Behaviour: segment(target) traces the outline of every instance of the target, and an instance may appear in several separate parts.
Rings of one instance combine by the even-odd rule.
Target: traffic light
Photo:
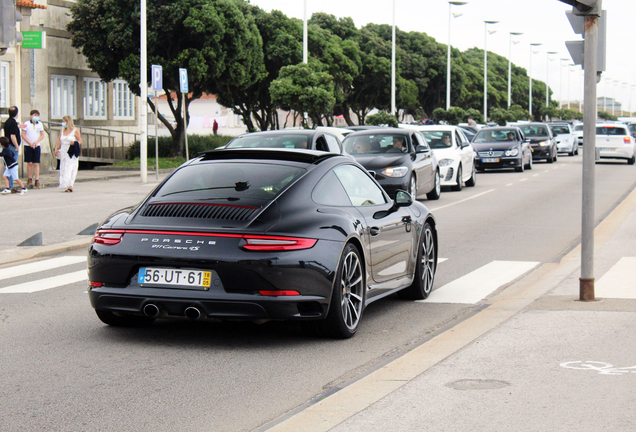
[[[22,34],[16,30],[16,23],[22,21],[22,16],[16,9],[15,4],[15,0],[0,0],[0,23],[2,27],[0,30],[0,50],[5,50],[10,47],[20,44],[22,41]]]
[[[601,4],[603,0],[559,0],[562,2],[572,5],[572,11],[575,15],[584,16],[600,16],[602,8]]]

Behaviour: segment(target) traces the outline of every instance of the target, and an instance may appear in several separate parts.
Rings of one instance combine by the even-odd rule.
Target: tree
[[[384,111],[380,111],[375,114],[367,116],[366,121],[367,119],[367,125],[386,125],[390,127],[398,127],[398,121],[395,115],[391,115]]]
[[[241,12],[241,0],[148,0],[147,33],[148,65],[157,64],[163,66],[163,85],[171,112],[177,123],[176,129],[163,114],[158,118],[169,130],[173,138],[173,154],[182,155],[185,132],[182,111],[183,97],[179,90],[178,68],[187,68],[190,94],[186,95],[186,110],[191,101],[201,97],[203,93],[221,94],[230,87],[247,89],[263,75],[262,42],[255,24]],[[140,21],[139,2],[134,0],[78,0],[71,9],[73,19],[67,27],[71,35],[72,46],[80,50],[87,60],[88,66],[106,82],[119,78],[126,80],[132,93],[140,95],[139,83]]]
[[[283,67],[280,72],[279,77],[271,83],[270,90],[272,101],[286,111],[306,112],[316,126],[322,124],[322,114],[331,111],[336,101],[333,95],[333,78],[326,72],[317,71],[313,64],[301,64]],[[307,126],[304,119],[302,125]]]

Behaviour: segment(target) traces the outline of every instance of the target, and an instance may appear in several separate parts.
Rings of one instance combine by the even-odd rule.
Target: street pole
[[[488,26],[490,24],[495,24],[499,21],[484,21],[485,25],[485,33],[484,56],[484,98],[483,102],[484,112],[484,122],[488,125],[488,116],[487,95],[487,56],[488,52],[487,48]]]
[[[613,82],[612,89],[612,100],[613,98],[612,107],[612,116],[616,115],[615,114],[616,98],[616,85],[618,82],[618,80],[614,80]]]
[[[141,96],[140,113],[140,174],[142,183],[147,183],[147,106],[148,100],[147,63],[147,44],[146,5],[146,0],[141,0],[140,35],[140,92]]]
[[[585,16],[584,49],[584,104],[586,108],[584,114],[583,176],[582,183],[582,215],[580,301],[595,301],[594,256],[594,232],[595,182],[595,168],[597,105],[596,101],[597,85],[597,73],[598,43],[599,29],[597,16]]]
[[[607,83],[609,79],[610,78],[606,77],[604,79],[604,93],[603,110],[606,114],[607,110],[606,106],[607,98],[607,93],[608,95],[607,87]]]
[[[534,52],[533,49],[535,46],[539,46],[542,44],[540,43],[531,43],[530,46],[530,57],[529,78],[529,112],[531,120],[532,120],[532,60]]]
[[[550,59],[550,55],[553,55],[558,53],[556,52],[547,52],[546,79],[546,108],[549,107],[549,62],[554,59]]]
[[[303,24],[303,63],[308,63],[308,32],[307,9],[307,0],[304,0]]]
[[[568,97],[568,110],[572,109],[571,108],[571,99],[570,95],[571,83],[571,73],[572,69],[571,68],[575,65],[570,64],[569,66],[568,64],[568,89],[567,93]]]
[[[187,112],[186,104],[187,94],[188,93],[183,93],[183,116],[184,126],[185,144],[186,156],[186,160],[189,160],[188,136],[187,129],[188,125]]]
[[[159,166],[158,161],[159,157],[158,136],[158,117],[157,96],[157,92],[158,91],[154,90],[154,97],[155,119],[155,148],[156,170],[156,180],[159,181]]]
[[[559,109],[563,109],[563,95],[562,88],[563,80],[562,76],[563,66],[563,61],[569,61],[569,59],[562,58],[561,60],[560,67],[560,77],[559,96],[560,101],[559,108]]]
[[[448,35],[447,58],[447,75],[446,98],[446,110],[448,111],[451,105],[451,32],[452,10],[453,5],[459,6],[463,5],[467,3],[466,1],[449,1],[449,14]],[[460,14],[456,16],[462,16]]]
[[[512,36],[518,36],[524,34],[520,32],[510,32],[509,47],[509,54],[508,77],[508,91],[507,108],[510,109],[511,105],[511,62],[512,46],[513,42],[512,40]],[[519,42],[514,42],[515,44]]]
[[[393,0],[392,40],[392,46],[391,69],[391,115],[395,115],[396,111],[396,94],[395,96],[396,88],[396,64],[395,66],[396,59],[396,55],[395,51],[396,47],[396,41],[395,16],[396,0]]]

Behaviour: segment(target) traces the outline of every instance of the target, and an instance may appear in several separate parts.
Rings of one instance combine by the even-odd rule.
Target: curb
[[[137,177],[141,175],[139,170],[98,170],[104,174],[98,177],[77,177],[74,183],[79,183],[95,181],[102,181],[109,180],[132,177]],[[44,179],[40,178],[40,189],[47,188],[57,188],[58,184],[58,178],[46,178]],[[170,174],[176,169],[171,168],[167,169],[160,169],[158,174]],[[149,170],[147,174],[155,174],[154,170]],[[29,189],[35,189],[32,185]]]
[[[9,264],[36,258],[54,255],[75,250],[89,247],[94,236],[88,236],[84,238],[56,244],[43,246],[39,246],[22,249],[11,249],[0,252],[0,263]]]

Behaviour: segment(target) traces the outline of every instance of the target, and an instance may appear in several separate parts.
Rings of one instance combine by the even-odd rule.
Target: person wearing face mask
[[[30,111],[30,120],[24,123],[24,128],[21,133],[22,139],[26,144],[24,146],[24,160],[27,164],[27,187],[33,185],[32,180],[34,180],[34,188],[40,188],[39,174],[40,168],[41,150],[40,143],[44,138],[44,130],[43,125],[39,120],[39,111],[34,109]]]
[[[73,187],[79,164],[78,155],[69,156],[69,147],[73,146],[76,141],[81,145],[82,141],[80,131],[76,129],[73,120],[70,116],[64,116],[62,120],[62,129],[57,141],[55,149],[55,156],[60,159],[60,173],[59,188],[65,190],[65,192],[73,192]]]

